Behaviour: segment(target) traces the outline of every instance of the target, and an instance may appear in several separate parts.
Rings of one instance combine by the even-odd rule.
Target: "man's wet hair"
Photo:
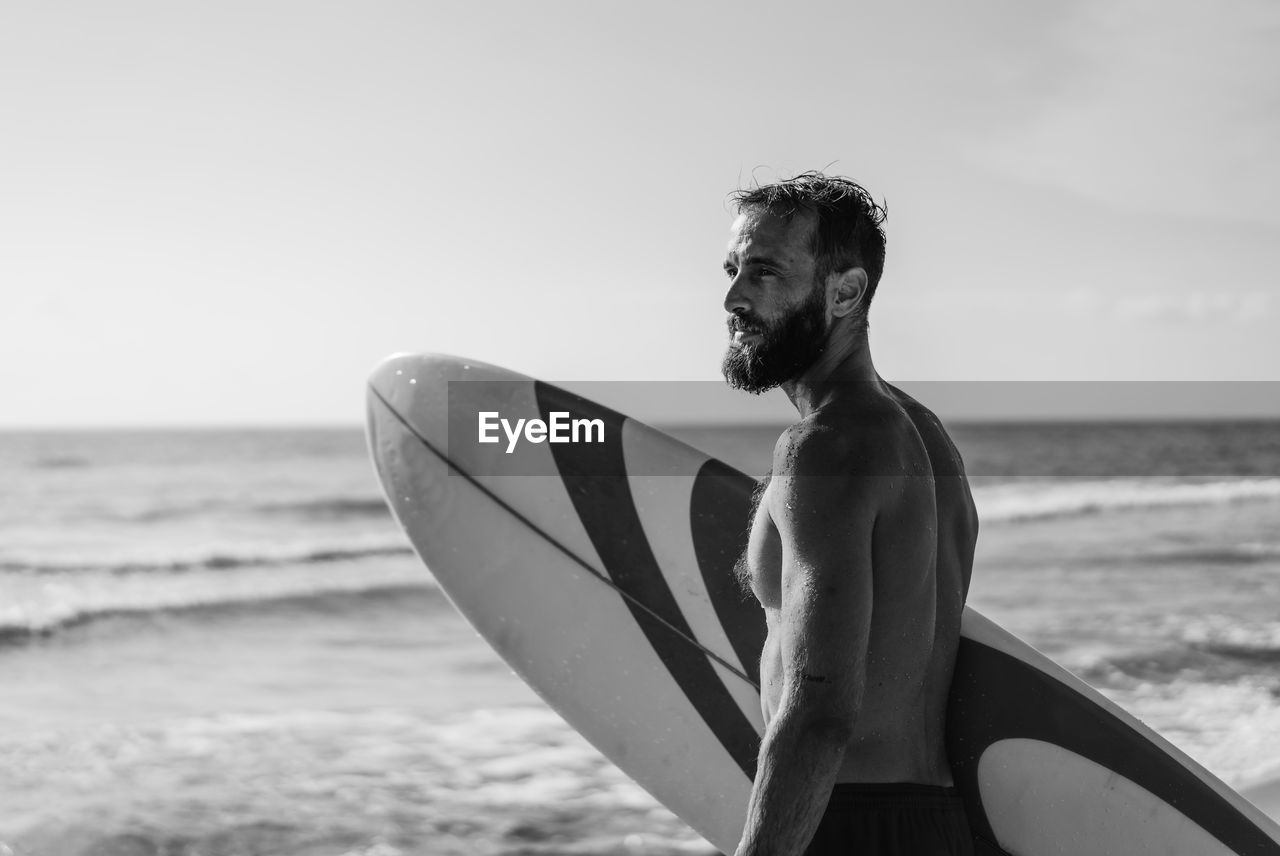
[[[785,180],[736,191],[729,196],[739,212],[767,212],[788,222],[802,211],[813,211],[817,216],[817,224],[812,236],[810,249],[815,258],[817,280],[822,283],[829,274],[860,266],[867,272],[868,286],[862,308],[864,318],[883,271],[885,256],[886,238],[882,225],[887,215],[887,206],[877,203],[862,186],[847,178],[827,175],[818,171],[808,171]]]

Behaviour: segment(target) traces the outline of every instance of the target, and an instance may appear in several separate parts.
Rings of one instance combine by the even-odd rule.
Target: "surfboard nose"
[[[456,368],[461,363],[457,359],[435,354],[398,353],[388,357],[375,368],[368,380],[368,394],[371,405],[376,398],[397,412],[408,407],[414,400],[430,396],[439,386],[447,387],[450,374],[461,374]]]
[[[386,358],[370,375],[366,391],[367,424],[372,447],[377,446],[372,440],[380,434],[408,433],[440,450],[447,450],[450,425],[475,433],[475,412],[485,401],[494,401],[493,407],[498,407],[514,393],[531,400],[532,380],[523,375],[482,362],[440,353],[399,353]],[[526,402],[518,410],[530,410]]]

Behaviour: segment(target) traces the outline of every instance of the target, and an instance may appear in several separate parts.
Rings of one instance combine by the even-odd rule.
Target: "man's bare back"
[[[821,479],[839,483],[824,489],[825,495],[865,494],[874,509],[870,523],[840,536],[855,552],[866,550],[871,561],[863,563],[850,556],[847,573],[866,577],[848,580],[849,587],[870,604],[851,604],[852,618],[868,617],[857,718],[851,724],[837,782],[912,782],[942,785],[953,784],[943,742],[946,701],[955,654],[960,617],[971,571],[978,522],[958,453],[933,413],[888,384],[863,383],[850,386],[845,401],[795,425],[781,438],[775,452],[774,475],[789,476],[802,492],[804,480]],[[797,511],[786,507],[780,480],[773,477],[758,498],[745,560],[751,587],[765,611],[769,630],[761,665],[762,697],[766,722],[772,719],[781,700],[785,677],[782,543],[777,521]],[[824,435],[823,450],[833,452],[820,472],[797,472],[794,449]],[[818,513],[834,528],[842,527],[838,506]],[[833,679],[831,675],[808,675],[805,682],[820,685]]]

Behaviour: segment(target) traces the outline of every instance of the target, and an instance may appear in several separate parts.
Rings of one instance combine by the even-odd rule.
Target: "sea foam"
[[[1202,505],[1219,505],[1238,502],[1280,500],[1280,479],[1262,478],[1203,481],[1179,481],[1155,477],[1136,479],[1083,480],[1075,479],[1020,481],[979,486],[974,489],[975,504],[982,522],[1012,522],[1097,513],[1113,510],[1130,510]]]

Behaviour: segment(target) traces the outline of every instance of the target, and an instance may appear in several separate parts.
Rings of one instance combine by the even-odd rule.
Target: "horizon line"
[[[127,422],[82,424],[0,424],[0,434],[123,432],[144,432],[285,431],[365,431],[365,426],[362,420],[319,420],[315,421],[249,422],[165,422],[145,424]],[[938,414],[950,426],[990,425],[1085,424],[1248,423],[1280,423],[1280,414],[1263,414],[1243,412],[1224,414],[1183,413],[1167,414],[1003,414],[985,417],[968,414],[954,417]],[[726,419],[714,416],[706,418],[637,420],[661,429],[698,428],[785,427],[796,420],[769,418]]]

